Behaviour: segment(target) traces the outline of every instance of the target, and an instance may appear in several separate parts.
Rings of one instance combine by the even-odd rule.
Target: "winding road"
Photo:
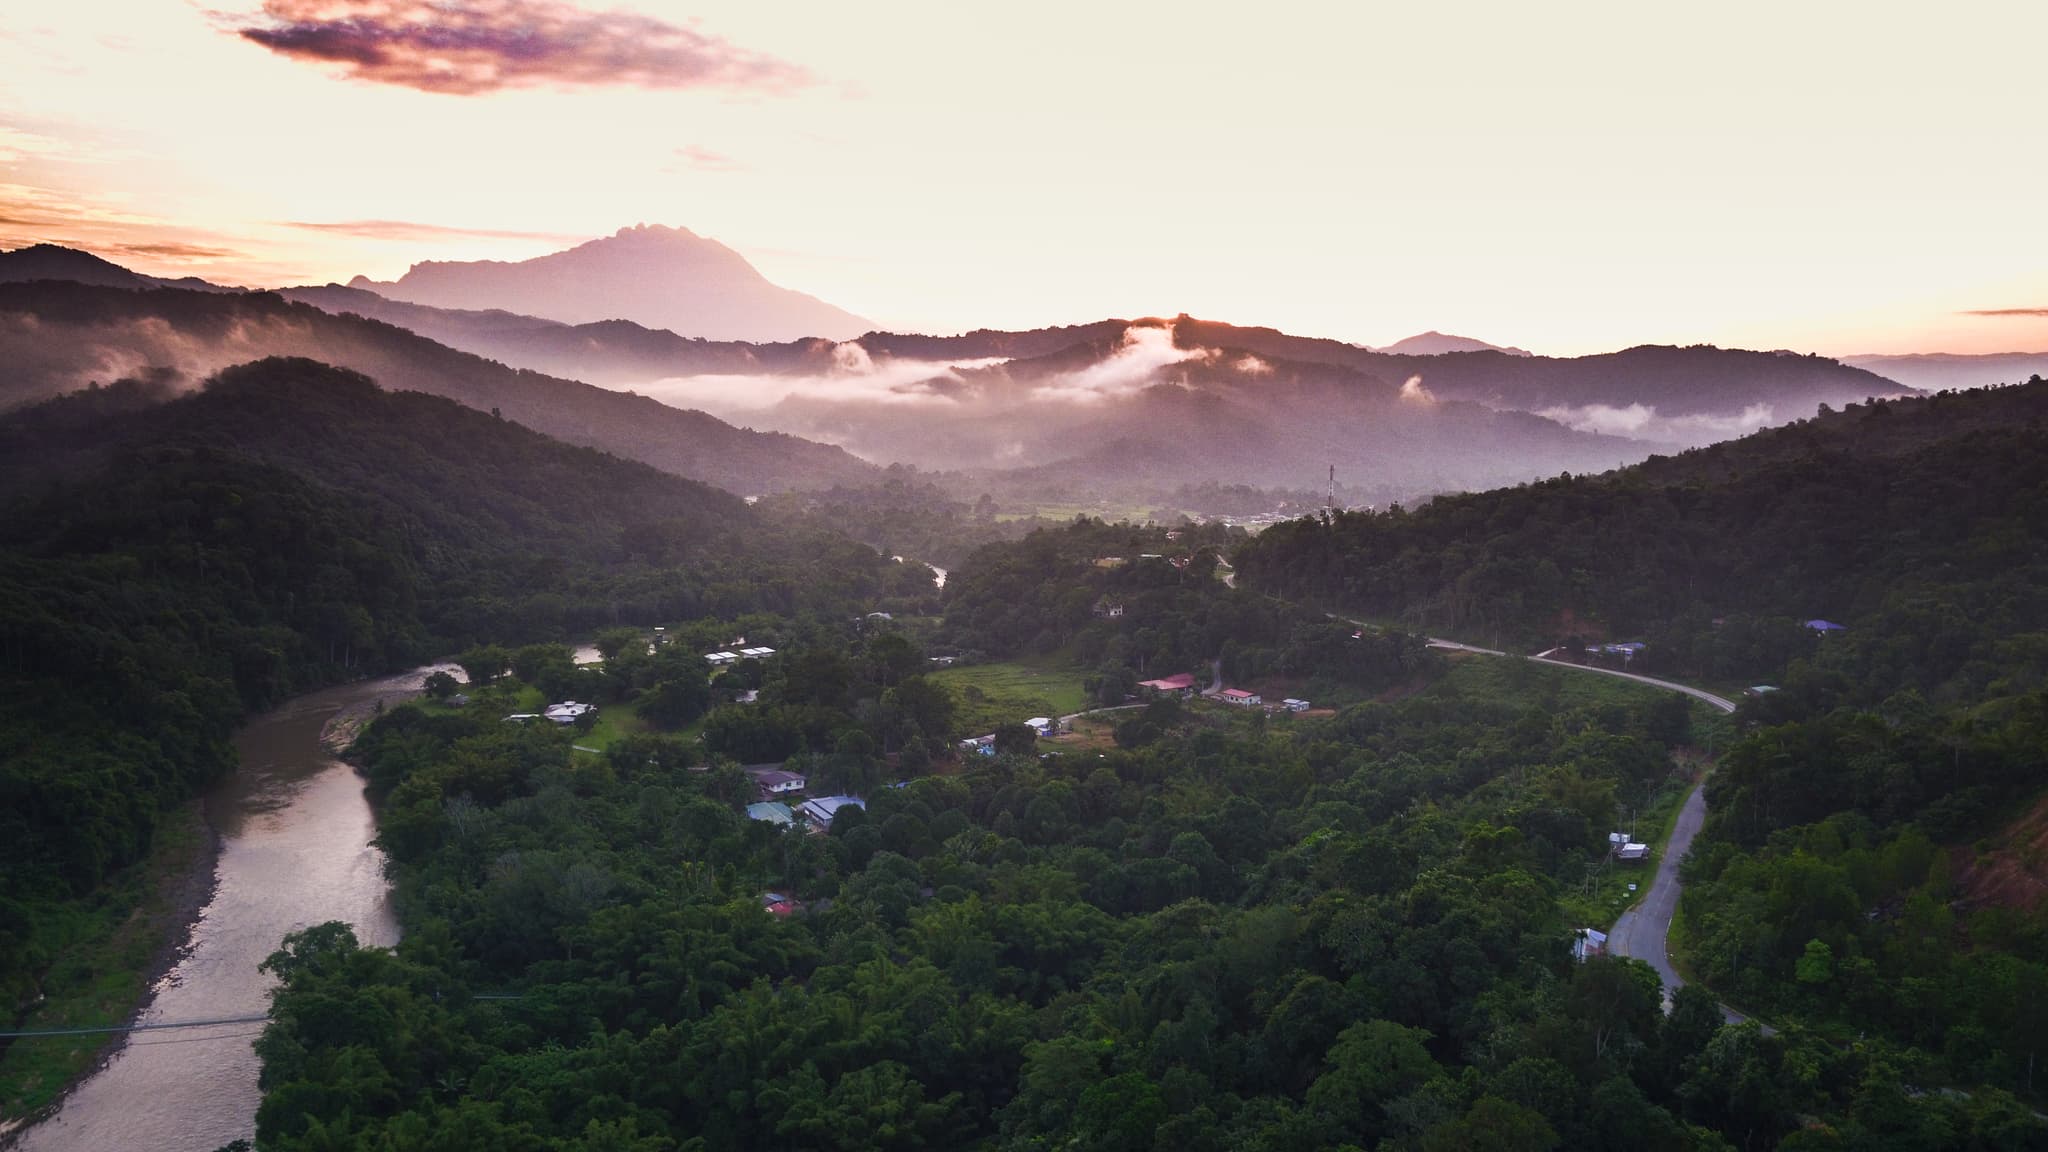
[[[1674,993],[1686,983],[1669,962],[1668,935],[1682,889],[1679,868],[1707,814],[1702,784],[1694,787],[1682,806],[1663,851],[1649,892],[1620,916],[1607,934],[1609,954],[1641,959],[1657,971],[1663,983],[1667,1008]],[[1694,697],[1725,713],[1734,713],[1737,705],[1724,697],[1686,685],[1628,672],[1595,667],[1550,658],[1547,653],[1524,658],[1551,666],[1615,677]],[[1434,648],[1485,655],[1508,657],[1510,653],[1432,637],[1428,643]],[[1722,1014],[1729,1023],[1739,1023],[1747,1018],[1723,1003]]]

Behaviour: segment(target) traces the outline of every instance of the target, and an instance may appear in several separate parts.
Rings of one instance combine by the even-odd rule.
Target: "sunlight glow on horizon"
[[[2032,54],[2048,37],[2048,9],[2024,4],[1736,6],[1666,14],[1614,3],[1563,10],[1472,4],[1406,11],[1062,4],[988,11],[934,2],[855,6],[654,3],[522,1],[574,37],[675,32],[640,64],[657,82],[592,83],[588,54],[568,51],[562,81],[455,94],[342,75],[343,67],[268,50],[193,3],[90,0],[0,15],[0,247],[69,242],[142,271],[260,285],[393,278],[420,259],[527,259],[640,222],[674,224],[732,245],[772,279],[900,330],[949,332],[1180,314],[1380,345],[1429,328],[1561,355],[1671,342],[1851,353],[2048,350],[2048,315],[1970,316],[1985,309],[2048,309],[2048,233],[2037,200],[2048,179]]]

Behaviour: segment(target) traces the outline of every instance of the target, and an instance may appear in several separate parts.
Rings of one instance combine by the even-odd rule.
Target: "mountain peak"
[[[706,239],[686,227],[643,223],[620,228],[611,238],[623,240],[647,238],[654,239],[675,238],[696,241]]]
[[[687,336],[710,339],[778,342],[814,336],[841,341],[872,329],[870,322],[815,298],[771,283],[732,247],[684,228],[643,222],[559,252],[523,261],[420,262],[395,282],[377,282],[358,275],[348,285],[408,303],[467,310],[501,310],[576,324],[622,319]]]
[[[39,243],[0,254],[0,282],[22,282],[34,280],[63,280],[107,286],[130,288],[148,287],[153,283],[150,279],[86,251],[47,243]]]
[[[1455,352],[1493,351],[1515,356],[1532,356],[1530,352],[1519,348],[1496,345],[1472,338],[1447,334],[1434,330],[1430,330],[1375,350],[1383,353],[1403,355],[1438,355]]]

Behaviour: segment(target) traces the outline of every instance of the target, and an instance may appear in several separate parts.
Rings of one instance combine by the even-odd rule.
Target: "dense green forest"
[[[1456,636],[1541,646],[1597,639],[1646,641],[1639,668],[1722,682],[1753,683],[1828,649],[1827,663],[1868,677],[1860,692],[1874,699],[1906,686],[1965,698],[2039,660],[2014,658],[2048,623],[2048,451],[2040,421],[2048,404],[2048,380],[2016,387],[1863,405],[1737,441],[1595,477],[1568,477],[1489,492],[1441,497],[1418,509],[1350,512],[1275,526],[1235,553],[1244,582],[1261,590]],[[1802,625],[1816,617],[1849,626],[1823,639]]]
[[[339,925],[299,933],[272,960],[283,983],[264,1037],[263,1148],[1306,1148],[1765,1147],[1809,1110],[1897,1105],[1963,1131],[2000,1132],[2017,1122],[2006,1097],[1900,1099],[1862,1086],[1870,1056],[1721,1026],[1711,998],[1686,993],[1665,1017],[1652,973],[1628,962],[1571,963],[1558,897],[1598,864],[1617,795],[1669,777],[1688,722],[1652,692],[1566,683],[1557,671],[1493,665],[1458,669],[1421,694],[1318,721],[1267,724],[1239,713],[1196,715],[1147,748],[1077,756],[1004,756],[871,792],[868,809],[817,837],[743,819],[722,773],[691,773],[692,753],[653,737],[591,762],[557,732],[404,708],[375,724],[358,748],[371,778],[396,782],[383,819],[406,935],[396,951],[360,949]],[[1759,1102],[1750,1086],[1796,1066],[1816,1074],[1796,1092]],[[772,889],[807,905],[788,919],[768,914],[757,893]]]
[[[68,903],[144,853],[160,812],[230,767],[229,733],[242,716],[312,686],[408,665],[482,641],[557,639],[624,622],[773,612],[782,617],[841,617],[887,604],[916,574],[831,531],[756,517],[738,497],[587,449],[575,448],[440,398],[381,391],[364,377],[305,361],[266,361],[226,371],[202,390],[164,403],[160,386],[131,383],[74,394],[0,419],[0,993],[11,1007],[36,995]]]
[[[958,566],[981,545],[1018,539],[1037,528],[1053,526],[1032,517],[999,518],[994,502],[986,493],[972,501],[958,499],[936,481],[904,466],[891,466],[877,483],[858,487],[840,486],[808,492],[790,492],[763,497],[755,506],[762,515],[827,523],[885,553],[949,568]]]
[[[2048,776],[2048,551],[2048,380],[2022,386],[1869,405],[1602,477],[1572,478],[1432,502],[1426,507],[1283,525],[1236,553],[1244,581],[1336,606],[1529,646],[1624,638],[1646,641],[1632,668],[1775,687],[1743,702],[1743,730],[1706,784],[1709,820],[1688,861],[1674,947],[1715,990],[1788,1031],[1884,1057],[1868,1075],[1899,1085],[1991,1085],[2038,1100],[2040,1021],[2048,996],[2048,928],[2036,801]],[[1960,1133],[1896,1118],[1897,1146],[1962,1147]],[[1847,626],[1824,634],[1804,625],[1815,617]]]
[[[1057,653],[1094,670],[1099,701],[1117,704],[1138,680],[1203,670],[1218,659],[1226,676],[1239,681],[1275,676],[1296,681],[1317,698],[1355,698],[1363,691],[1377,692],[1426,673],[1434,661],[1417,636],[1391,630],[1366,630],[1272,597],[1233,587],[1220,577],[1220,555],[1245,540],[1242,530],[1213,525],[1167,528],[1112,524],[1084,518],[1060,529],[1035,532],[1022,541],[985,547],[949,579],[942,640],[970,653],[1003,656]]]

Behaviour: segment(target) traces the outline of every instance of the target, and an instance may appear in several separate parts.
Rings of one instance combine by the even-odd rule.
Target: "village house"
[[[1137,687],[1152,695],[1176,695],[1186,699],[1194,694],[1196,685],[1195,677],[1191,674],[1184,673],[1169,677],[1139,682]]]
[[[1287,712],[1299,713],[1308,711],[1311,706],[1309,701],[1296,698],[1284,698],[1281,703],[1281,707]]]
[[[797,814],[809,822],[814,833],[828,832],[837,813],[842,809],[849,806],[865,810],[865,802],[857,797],[841,795],[822,797],[805,801],[796,810]]]
[[[1024,721],[1025,725],[1031,728],[1039,737],[1046,737],[1055,734],[1057,727],[1053,719],[1046,717],[1033,717]]]
[[[794,825],[795,815],[787,804],[777,801],[764,801],[746,805],[746,814],[750,820],[765,822],[781,826]]]
[[[1259,706],[1263,703],[1261,695],[1242,689],[1224,689],[1220,694],[1220,699],[1227,703],[1240,706],[1249,707]]]
[[[788,771],[780,765],[748,766],[746,771],[753,780],[762,799],[776,799],[804,791],[807,785],[807,778],[799,773]]]
[[[705,654],[704,660],[715,667],[727,665],[738,661],[740,657],[738,653],[729,651],[719,651]]]
[[[548,706],[543,713],[545,718],[558,724],[567,725],[572,724],[585,715],[596,712],[596,705],[570,700]]]
[[[769,647],[751,647],[741,649],[738,654],[740,658],[750,660],[764,659],[775,654],[776,650]]]

